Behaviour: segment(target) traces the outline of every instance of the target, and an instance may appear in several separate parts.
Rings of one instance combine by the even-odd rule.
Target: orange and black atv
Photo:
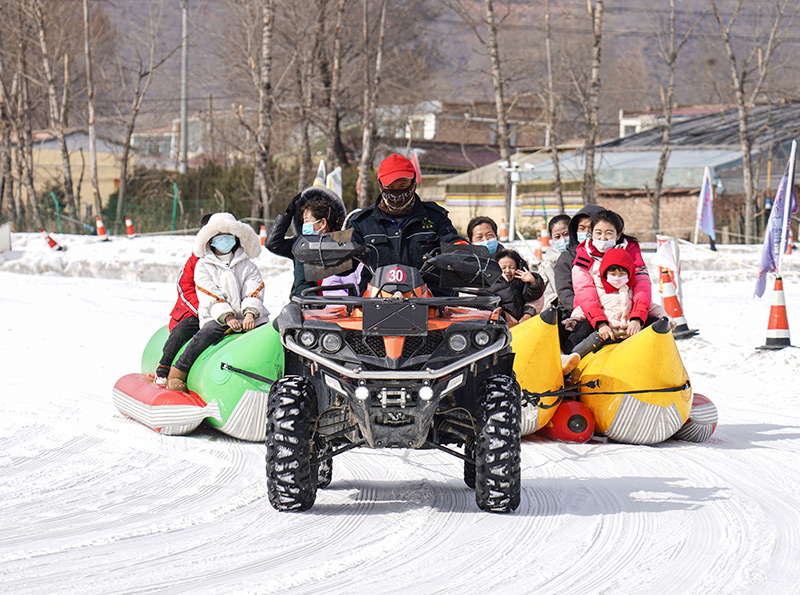
[[[319,295],[319,291],[338,289],[330,286],[308,289],[302,297],[293,297],[274,322],[285,349],[285,376],[276,382],[270,391],[266,437],[267,484],[270,502],[278,510],[306,510],[314,504],[317,490],[331,482],[332,458],[356,447],[420,449],[436,448],[464,460],[464,482],[475,490],[478,507],[490,512],[511,512],[520,503],[520,389],[513,375],[510,333],[498,306],[499,298],[481,292],[502,274],[484,247],[443,246],[439,255],[427,257],[421,270],[401,265],[377,267],[363,297],[358,297],[355,285],[339,286],[348,290],[348,295],[333,297]],[[365,249],[348,241],[336,241],[328,236],[305,236],[295,244],[294,256],[306,264],[306,278],[357,256]],[[460,297],[433,297],[422,276],[437,275],[439,287],[459,288]]]

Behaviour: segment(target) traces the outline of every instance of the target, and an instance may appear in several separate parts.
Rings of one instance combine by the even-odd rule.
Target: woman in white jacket
[[[269,321],[269,315],[263,303],[264,283],[257,267],[250,259],[259,256],[261,249],[259,238],[247,224],[238,221],[229,213],[215,213],[195,238],[194,253],[199,259],[195,268],[195,282],[199,305],[198,309],[200,329],[169,371],[166,389],[187,392],[186,377],[191,366],[203,350],[219,341],[229,331],[237,332],[248,331]]]

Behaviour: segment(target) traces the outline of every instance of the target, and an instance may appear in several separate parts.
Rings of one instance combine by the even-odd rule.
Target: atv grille
[[[418,356],[432,355],[442,342],[444,337],[443,331],[431,331],[425,336],[409,336],[405,339],[402,356],[408,358]]]
[[[361,355],[385,358],[386,354],[382,336],[366,336],[357,331],[347,331],[345,334],[345,342],[356,354]]]

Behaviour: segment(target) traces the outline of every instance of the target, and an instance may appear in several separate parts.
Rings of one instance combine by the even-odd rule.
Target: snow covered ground
[[[0,303],[2,307],[0,420],[0,593],[398,593],[691,594],[796,593],[800,582],[800,411],[800,350],[758,351],[765,338],[773,282],[762,300],[752,298],[759,247],[724,247],[720,255],[682,246],[684,310],[689,323],[701,335],[678,343],[696,391],[711,397],[720,412],[720,425],[710,441],[701,445],[670,441],[653,447],[596,442],[573,446],[541,440],[523,443],[523,501],[516,513],[504,516],[481,513],[463,482],[461,462],[440,452],[354,450],[335,459],[333,485],[319,492],[316,507],[303,514],[276,513],[266,500],[263,445],[238,441],[206,428],[189,437],[163,437],[120,415],[111,403],[111,388],[119,376],[138,370],[142,348],[154,330],[165,323],[175,298],[174,281],[191,248],[191,237],[114,238],[105,244],[86,236],[61,236],[66,252],[51,252],[38,234],[13,234],[13,250],[0,255]],[[268,305],[275,314],[289,293],[290,265],[265,253],[258,261],[269,288]],[[785,293],[790,328],[800,346],[800,253],[786,259]]]

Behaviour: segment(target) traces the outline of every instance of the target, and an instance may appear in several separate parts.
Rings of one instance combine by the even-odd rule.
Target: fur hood
[[[302,230],[302,218],[303,208],[306,202],[313,198],[320,198],[327,202],[331,210],[331,216],[327,218],[329,223],[334,230],[341,230],[347,212],[341,198],[329,189],[316,186],[308,188],[301,192],[297,201],[297,208],[293,218],[293,225],[296,235],[300,235]]]
[[[239,239],[239,243],[249,258],[257,258],[261,252],[261,244],[258,236],[252,228],[245,223],[238,221],[231,213],[215,213],[198,233],[194,243],[193,252],[198,258],[202,258],[208,249],[210,240],[218,234],[233,234]]]

